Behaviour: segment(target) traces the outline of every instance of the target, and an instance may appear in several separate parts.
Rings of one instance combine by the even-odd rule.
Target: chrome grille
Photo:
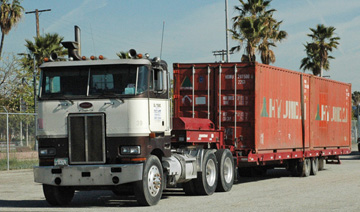
[[[70,163],[75,164],[82,164],[105,163],[105,121],[104,114],[69,114],[68,118],[69,140],[69,145]]]

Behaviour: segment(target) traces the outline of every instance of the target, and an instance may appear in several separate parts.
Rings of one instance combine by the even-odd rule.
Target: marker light
[[[144,58],[143,57],[143,55],[141,54],[137,54],[137,57],[140,59]]]
[[[45,57],[44,60],[44,62],[49,62],[49,58]]]
[[[91,55],[93,56],[90,56],[91,61],[92,60],[95,60],[95,56]]]
[[[99,59],[102,60],[104,59],[103,55],[99,55]]]
[[[86,60],[87,59],[86,56],[82,56],[82,60]]]

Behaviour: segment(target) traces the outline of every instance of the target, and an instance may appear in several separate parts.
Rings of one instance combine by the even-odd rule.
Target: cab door
[[[155,132],[165,133],[165,131],[170,131],[170,108],[169,91],[168,72],[160,68],[159,68],[151,70],[150,79],[150,90],[151,94],[149,100],[149,109],[150,131]]]

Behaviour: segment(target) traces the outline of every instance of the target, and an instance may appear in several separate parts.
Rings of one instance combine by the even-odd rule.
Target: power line
[[[35,9],[37,10],[26,12],[24,13],[27,14],[35,13],[36,23],[36,34],[38,38],[40,36],[39,29],[39,13],[43,12],[47,12],[52,10],[50,9],[41,10]]]
[[[221,62],[228,62],[226,61],[225,60],[225,55],[226,57],[229,53],[229,55],[234,53],[234,52],[233,50],[227,51],[229,50],[217,50],[212,52],[215,57],[217,56],[221,56],[222,60],[221,58]]]

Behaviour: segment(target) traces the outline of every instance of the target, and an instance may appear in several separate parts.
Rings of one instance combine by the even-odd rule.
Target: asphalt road
[[[158,205],[150,207],[139,207],[133,196],[117,196],[110,191],[77,191],[72,202],[67,208],[49,206],[44,198],[41,185],[33,182],[33,175],[32,170],[0,171],[0,211],[99,211],[103,212],[110,211],[182,211],[252,211],[330,211],[360,211],[360,203],[359,199],[360,189],[360,155],[354,147],[352,155],[342,156],[342,165],[325,164],[325,169],[316,175],[305,178],[291,177],[285,169],[276,169],[268,172],[267,177],[255,178],[242,178],[240,183],[234,186],[230,192],[224,193],[216,193],[210,196],[186,196],[181,189],[175,189],[164,192],[163,198]]]

